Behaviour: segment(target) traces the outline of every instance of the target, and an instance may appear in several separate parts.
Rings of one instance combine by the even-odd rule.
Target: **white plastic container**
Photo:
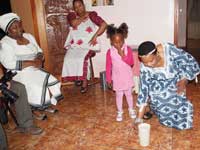
[[[148,146],[150,143],[150,124],[144,123],[142,123],[138,125],[139,133],[139,141],[141,146]]]

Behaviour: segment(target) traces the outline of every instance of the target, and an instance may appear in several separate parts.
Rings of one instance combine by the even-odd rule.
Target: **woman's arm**
[[[1,43],[0,56],[0,61],[1,63],[6,69],[11,70],[19,70],[20,68],[20,61],[18,61],[14,53],[13,47],[6,43]]]
[[[36,59],[32,60],[21,61],[21,69],[23,69],[30,66],[33,66],[37,68],[42,68],[43,64],[43,60],[42,59],[34,58]]]
[[[35,38],[32,34],[26,33],[26,35],[29,41],[34,44],[35,47],[36,45],[37,49],[38,53],[39,53],[43,54],[43,50],[41,48],[38,44],[38,43]]]
[[[147,107],[147,102],[149,98],[149,86],[148,79],[149,75],[148,71],[144,70],[142,66],[141,68],[140,77],[140,86],[139,93],[137,101],[137,104],[135,104],[139,107],[139,111],[138,116],[137,118],[142,119],[145,111],[146,105]]]
[[[186,90],[187,80],[193,80],[200,72],[199,64],[198,63],[194,58],[194,57],[185,51],[176,47],[176,46],[172,44],[168,44],[169,48],[170,59],[171,57],[172,59],[173,69],[175,69],[177,73],[180,77],[181,79],[177,82],[176,87],[177,85],[177,93],[180,94],[185,94]]]
[[[137,101],[137,106],[141,107],[142,105],[146,105],[149,97],[149,84],[148,79],[149,73],[147,71],[141,70],[140,75],[140,86],[139,93]]]
[[[37,49],[37,55],[34,60],[25,60],[21,62],[22,69],[30,66],[33,66],[37,68],[41,68],[43,64],[44,58],[43,52],[39,45],[38,44],[34,36],[28,33],[26,33],[26,35],[28,39]]]
[[[96,43],[96,41],[97,37],[104,33],[105,29],[106,29],[107,25],[104,21],[100,26],[99,28],[90,41],[89,40],[90,45],[95,45]]]
[[[0,78],[2,78],[4,74],[3,69],[3,67],[0,63]]]
[[[185,51],[174,46],[175,45],[169,44],[169,50],[170,56],[173,60],[174,68],[181,77],[181,79],[193,80],[200,72],[200,69],[199,64],[194,58],[194,57]]]
[[[43,55],[41,55],[37,57],[33,60],[26,60],[24,61],[18,60],[15,54],[15,52],[13,48],[13,47],[6,43],[2,43],[2,48],[0,50],[0,59],[1,63],[6,69],[11,70],[22,70],[22,69],[27,67],[30,66],[41,67],[43,62]]]
[[[98,29],[92,38],[89,42],[91,45],[95,45],[96,41],[96,38],[102,34],[103,34],[107,27],[107,23],[99,16],[98,15],[97,13],[93,11],[94,12],[89,12],[89,16],[92,22],[96,24],[96,25],[100,27]]]
[[[123,56],[122,59],[125,63],[132,67],[134,64],[133,58],[133,54],[132,49],[128,47],[127,50],[127,52],[128,50],[127,55]]]

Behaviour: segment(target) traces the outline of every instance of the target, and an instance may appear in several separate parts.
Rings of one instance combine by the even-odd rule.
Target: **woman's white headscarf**
[[[19,22],[20,18],[17,14],[13,13],[9,13],[5,14],[1,16],[0,17],[0,27],[6,34],[11,24],[16,20],[18,20]]]

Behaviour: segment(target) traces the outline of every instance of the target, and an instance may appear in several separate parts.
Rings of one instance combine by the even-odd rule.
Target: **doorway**
[[[197,60],[200,64],[200,1],[198,0],[187,0],[187,26],[186,43],[188,52],[192,54]]]
[[[200,63],[200,0],[175,0],[174,2],[175,6],[174,17],[174,43],[175,43],[177,47],[185,49],[187,51],[194,56],[199,63]]]

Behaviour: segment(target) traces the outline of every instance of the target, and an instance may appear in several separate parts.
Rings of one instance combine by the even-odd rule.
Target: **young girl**
[[[118,121],[122,121],[124,119],[122,118],[123,112],[122,108],[123,100],[123,95],[125,94],[129,109],[129,114],[131,118],[136,118],[135,110],[133,108],[133,99],[132,95],[133,79],[133,73],[132,69],[133,63],[133,54],[131,48],[126,45],[125,42],[128,32],[128,27],[126,23],[122,23],[118,28],[110,24],[107,28],[107,35],[111,42],[111,46],[113,46],[107,51],[106,62],[106,80],[108,84],[108,87],[113,87],[113,91],[114,89],[116,93],[116,102],[118,111],[117,114],[116,120]]]

